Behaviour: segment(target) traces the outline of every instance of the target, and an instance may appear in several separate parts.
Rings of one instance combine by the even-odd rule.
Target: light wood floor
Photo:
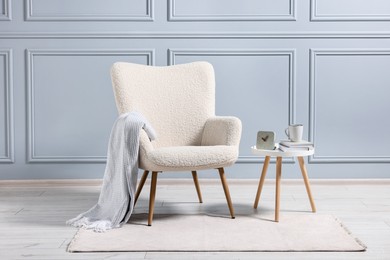
[[[72,181],[24,182],[0,181],[0,260],[13,259],[390,259],[390,180],[330,181],[312,180],[312,190],[317,208],[317,214],[332,214],[338,217],[356,237],[368,246],[367,252],[351,253],[336,253],[272,252],[244,253],[240,252],[222,253],[201,252],[197,253],[152,252],[118,253],[67,253],[66,248],[77,229],[64,225],[65,221],[88,209],[95,204],[99,194],[100,181]],[[230,215],[219,180],[200,180],[204,204],[197,203],[197,196],[192,180],[162,180],[158,181],[155,213],[180,213],[185,214],[208,213]],[[257,180],[228,180],[237,218],[241,214],[261,214],[272,219],[274,210],[274,181],[267,178],[257,211],[252,208],[257,187]],[[309,201],[302,180],[282,180],[280,215],[291,213],[311,214]],[[149,179],[137,203],[136,212],[147,212]]]

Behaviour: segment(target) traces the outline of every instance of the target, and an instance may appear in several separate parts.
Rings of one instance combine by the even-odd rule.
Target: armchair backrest
[[[195,62],[186,64],[163,67],[150,66],[121,62],[117,62],[112,66],[111,75],[116,102],[117,107],[120,114],[131,111],[137,111],[143,114],[150,122],[157,133],[157,138],[154,142],[154,147],[197,145],[201,145],[202,134],[205,123],[208,118],[215,115],[215,84],[214,71],[212,65],[206,62]]]

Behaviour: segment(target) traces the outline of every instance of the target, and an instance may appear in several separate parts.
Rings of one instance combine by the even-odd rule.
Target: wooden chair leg
[[[304,158],[302,157],[298,157],[299,162],[301,170],[305,185],[306,189],[310,202],[312,210],[312,212],[316,212],[316,208],[315,206],[314,199],[313,199],[310,187],[309,180],[307,173],[307,171],[304,162]]]
[[[200,203],[204,202],[202,201],[202,197],[200,188],[198,180],[197,172],[196,171],[192,171],[192,175],[193,179],[196,189],[199,201],[199,203]]]
[[[280,200],[280,185],[281,181],[282,163],[282,157],[277,157],[276,166],[276,183],[275,202],[275,222],[279,222],[279,218]]]
[[[135,196],[134,205],[135,207],[135,203],[136,204],[140,194],[142,190],[149,173],[149,171],[145,170],[141,178],[138,186],[136,192]]]
[[[234,219],[235,217],[234,210],[231,199],[229,190],[226,179],[224,171],[224,168],[218,168],[219,173],[222,184],[226,198],[230,212],[231,218]]]
[[[260,197],[262,189],[266,175],[268,167],[270,160],[270,156],[266,156],[264,161],[261,175],[255,200],[253,208],[254,206],[255,210],[258,206],[258,204]]]
[[[157,176],[158,172],[152,172],[152,177],[150,190],[149,207],[148,224],[148,226],[151,226],[153,218],[154,210],[154,206],[156,190],[157,180]]]

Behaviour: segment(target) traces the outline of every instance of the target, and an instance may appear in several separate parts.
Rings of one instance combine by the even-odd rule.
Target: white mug
[[[289,139],[290,140],[294,142],[298,142],[302,141],[303,131],[303,125],[301,124],[296,124],[292,125],[289,125],[289,127],[285,129],[285,132],[287,136]]]

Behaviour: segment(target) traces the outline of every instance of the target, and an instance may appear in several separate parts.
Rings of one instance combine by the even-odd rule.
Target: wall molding
[[[361,14],[357,15],[345,14],[324,14],[322,15],[318,14],[318,8],[317,1],[319,0],[311,0],[310,5],[310,20],[313,21],[346,21],[390,21],[390,13],[385,15],[381,14],[366,14],[368,15]]]
[[[317,32],[294,32],[282,31],[277,33],[267,32],[186,32],[114,32],[100,32],[96,33],[86,32],[62,32],[64,33],[52,32],[0,32],[0,39],[356,39],[390,39],[390,31],[364,32],[339,32],[335,31]]]
[[[335,55],[349,56],[354,55],[360,56],[365,55],[383,55],[390,56],[390,49],[382,49],[384,50],[376,49],[310,49],[310,62],[309,69],[310,73],[309,100],[309,140],[315,143],[316,137],[316,117],[315,113],[316,107],[316,59],[318,56]],[[315,154],[309,157],[309,162],[312,163],[390,163],[390,155],[386,156],[351,156],[321,155]]]
[[[295,0],[289,0],[289,14],[285,15],[286,14],[264,15],[266,14],[248,15],[243,14],[239,15],[235,14],[211,15],[178,15],[176,11],[176,3],[175,5],[176,0],[168,0],[168,21],[185,21],[189,22],[206,21],[296,21],[296,4]]]
[[[176,65],[176,56],[289,56],[289,91],[288,95],[289,101],[287,115],[288,113],[288,118],[286,124],[287,125],[295,123],[296,113],[296,103],[295,86],[296,76],[295,49],[255,49],[257,50],[249,49],[168,49],[168,65]],[[251,156],[247,155],[245,156],[239,156],[237,163],[258,163],[264,161],[258,156]],[[295,159],[290,158],[283,161],[289,163],[293,163]],[[248,147],[248,151],[251,149]]]
[[[14,125],[13,102],[13,73],[12,66],[13,62],[12,49],[0,49],[0,56],[3,56],[5,60],[4,74],[5,76],[5,96],[4,100],[5,108],[5,125],[6,155],[4,156],[0,156],[0,163],[14,163]]]
[[[60,15],[43,16],[34,14],[33,9],[33,0],[25,0],[25,20],[28,21],[154,21],[154,0],[146,0],[146,15],[100,15],[82,14],[70,16]]]
[[[12,19],[11,2],[11,0],[2,0],[1,4],[3,9],[3,13],[0,13],[0,21],[11,21]]]
[[[96,156],[92,155],[86,156],[63,156],[41,155],[36,155],[35,150],[36,145],[35,138],[35,124],[34,109],[35,105],[34,98],[34,57],[39,56],[112,56],[116,55],[121,56],[138,56],[143,55],[147,57],[148,61],[148,65],[154,65],[154,50],[138,49],[114,50],[103,50],[99,49],[91,50],[80,50],[60,49],[56,50],[48,49],[26,49],[27,76],[26,74],[27,86],[27,162],[53,163],[57,162],[62,163],[102,163],[106,162],[106,156]]]

